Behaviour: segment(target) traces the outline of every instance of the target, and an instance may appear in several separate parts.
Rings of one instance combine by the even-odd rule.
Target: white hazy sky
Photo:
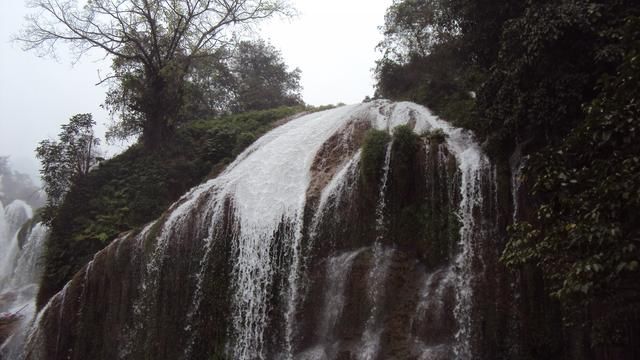
[[[109,121],[108,115],[100,106],[104,100],[106,87],[94,85],[99,81],[98,68],[103,76],[109,68],[109,62],[96,57],[83,59],[73,66],[62,48],[58,53],[59,60],[37,57],[35,53],[22,51],[19,44],[11,42],[11,38],[22,26],[24,16],[29,12],[23,0],[0,0],[0,156],[10,155],[12,166],[18,170],[35,176],[39,165],[33,154],[38,142],[43,139],[56,137],[62,124],[76,113],[92,113],[98,125],[98,133],[102,136]],[[291,68],[298,67],[302,70],[303,97],[306,103],[314,105],[360,102],[365,96],[373,93],[372,69],[377,56],[375,46],[382,39],[378,27],[382,25],[386,9],[393,0],[290,0],[300,14],[296,18],[272,20],[262,26],[258,36],[264,38],[281,50],[286,62]]]

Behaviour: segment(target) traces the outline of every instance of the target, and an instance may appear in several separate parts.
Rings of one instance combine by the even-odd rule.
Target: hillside
[[[295,114],[311,110],[303,107],[284,107],[278,109],[245,113],[229,116],[191,122],[177,131],[176,136],[164,143],[162,147],[151,152],[136,144],[123,153],[100,164],[71,188],[52,223],[50,237],[47,243],[44,277],[40,289],[38,299],[39,307],[43,306],[51,296],[60,290],[66,282],[100,250],[106,246],[120,234],[137,228],[156,218],[187,190],[208,178],[214,177],[245,148],[268,130]]]

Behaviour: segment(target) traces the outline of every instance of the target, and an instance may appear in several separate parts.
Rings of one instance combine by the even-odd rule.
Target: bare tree
[[[73,0],[32,0],[29,4],[36,12],[27,17],[27,24],[17,39],[24,43],[26,49],[35,49],[45,54],[52,54],[58,42],[67,42],[79,58],[91,49],[98,49],[112,57],[116,85],[109,93],[106,104],[111,110],[119,115],[124,136],[141,130],[145,144],[157,144],[173,131],[182,103],[185,80],[188,76],[195,58],[213,55],[223,46],[231,41],[234,31],[277,14],[287,14],[289,7],[284,0],[87,0],[80,4]]]

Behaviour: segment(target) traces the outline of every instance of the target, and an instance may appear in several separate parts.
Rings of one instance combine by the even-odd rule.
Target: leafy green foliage
[[[280,106],[292,106],[302,104],[300,80],[301,72],[299,68],[289,71],[280,53],[272,46],[262,41],[249,42],[244,41],[239,43],[230,62],[229,66],[236,79],[236,86],[235,90],[236,98],[231,111],[238,112],[269,109]]]
[[[219,49],[216,53],[194,59],[190,73],[186,80],[183,97],[184,101],[179,117],[183,121],[188,121],[226,114],[269,109],[284,106],[302,105],[300,79],[300,69],[289,70],[278,50],[263,40],[254,41],[244,41]],[[119,130],[117,125],[114,130]]]
[[[62,202],[67,192],[74,183],[88,174],[92,166],[96,164],[98,159],[97,155],[98,151],[99,139],[94,135],[93,128],[95,124],[91,114],[79,114],[73,116],[68,123],[61,126],[62,130],[58,136],[58,140],[42,140],[36,149],[36,156],[41,162],[41,174],[47,196],[47,210],[45,214],[45,221],[49,222],[55,215],[57,208]]]
[[[391,139],[390,135],[385,131],[372,129],[366,133],[362,147],[362,150],[360,172],[360,177],[365,184],[377,184],[378,179],[381,172],[385,157],[387,145]]]
[[[640,269],[640,229],[637,224],[640,211],[640,107],[637,102],[640,94],[640,17],[627,18],[623,30],[626,50],[624,60],[613,75],[605,75],[601,78],[599,95],[586,109],[586,120],[572,131],[564,143],[534,156],[531,160],[529,172],[536,174],[534,190],[541,200],[534,223],[522,222],[512,228],[512,239],[503,257],[506,264],[514,266],[532,261],[542,268],[553,294],[568,304],[583,306],[595,299],[605,301],[614,293],[616,298],[627,297],[633,302],[640,293],[637,280]]]
[[[640,313],[640,292],[638,288],[638,190],[639,186],[638,149],[638,38],[639,3],[630,0],[524,1],[513,0],[494,2],[467,0],[399,0],[389,9],[384,29],[383,54],[376,70],[378,96],[417,101],[430,107],[443,118],[475,131],[488,153],[504,164],[516,147],[531,157],[523,174],[535,192],[528,197],[523,219],[512,226],[509,242],[501,260],[514,269],[531,269],[531,264],[543,274],[545,290],[561,300],[564,313],[581,314],[571,319],[593,327],[591,343],[614,342],[629,345]],[[415,14],[425,14],[419,19],[414,19]]]
[[[431,0],[396,1],[387,11],[383,28],[385,39],[377,46],[383,53],[382,59],[378,60],[375,72],[377,80],[376,97],[382,97],[401,100],[409,100],[426,105],[443,117],[455,123],[468,124],[472,109],[475,102],[472,93],[478,87],[481,73],[465,59],[465,55],[460,48],[461,42],[457,33],[446,20],[449,13],[445,1]]]
[[[437,144],[441,144],[445,142],[448,136],[442,129],[438,128],[439,129],[429,130],[420,135],[430,141],[430,143]]]
[[[392,153],[394,157],[394,163],[398,162],[400,166],[407,166],[407,159],[414,157],[418,149],[419,136],[415,134],[412,128],[407,125],[401,125],[393,128],[392,138],[393,140]]]
[[[209,177],[217,175],[231,160],[254,140],[273,127],[276,121],[307,110],[299,106],[252,112],[191,122],[178,130],[175,137],[161,148],[151,152],[140,145],[134,145],[122,154],[101,163],[96,169],[74,182],[52,221],[52,226],[45,257],[46,270],[38,299],[40,307],[56,292],[98,251],[106,246],[120,233],[137,228],[158,217],[167,207],[187,190]]]
[[[435,44],[442,43],[450,34],[442,27],[438,23],[443,4],[439,1],[429,1],[413,0],[411,1],[394,1],[385,14],[384,39],[377,47],[384,52],[384,58],[397,63],[404,63],[412,56],[427,57]]]
[[[471,76],[466,73],[460,73],[461,64],[459,57],[455,55],[456,49],[448,44],[434,46],[429,56],[422,57],[415,55],[411,56],[407,63],[402,64],[386,59],[378,61],[376,70],[377,84],[376,96],[394,99],[410,100],[428,106],[439,115],[456,123],[467,122],[475,101],[471,94],[473,88]]]
[[[533,4],[520,16],[505,23],[501,44],[503,48],[478,95],[479,115],[485,120],[479,130],[491,143],[492,150],[502,151],[522,142],[531,142],[537,146],[562,142],[566,134],[584,119],[582,105],[593,99],[595,85],[600,75],[611,67],[610,59],[599,55],[601,48],[612,42],[602,36],[603,28],[617,19],[616,6],[604,14],[602,6],[589,1]]]

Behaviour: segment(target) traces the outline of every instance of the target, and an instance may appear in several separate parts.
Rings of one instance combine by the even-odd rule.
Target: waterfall
[[[339,203],[342,199],[343,195],[353,190],[353,188],[349,186],[349,181],[354,181],[357,172],[359,168],[359,164],[361,156],[361,152],[359,149],[341,168],[322,191],[319,202],[318,209],[314,215],[311,227],[311,239],[313,239],[317,236],[316,232],[319,224],[326,212],[329,202]]]
[[[4,242],[5,242],[9,232],[8,226],[6,218],[6,213],[2,202],[0,200],[0,247],[1,245],[4,250]]]
[[[369,292],[370,314],[365,326],[362,336],[358,359],[363,360],[373,360],[377,357],[380,345],[380,338],[382,331],[380,327],[381,299],[384,293],[383,289],[393,255],[393,249],[384,249],[381,243],[377,242],[373,244],[372,252],[371,269],[367,281]]]
[[[357,250],[348,252],[335,257],[330,258],[326,263],[326,287],[327,291],[324,298],[323,311],[324,316],[321,323],[319,333],[319,338],[323,341],[330,341],[334,329],[343,310],[345,301],[345,286],[354,261],[359,255],[363,253],[364,249]]]
[[[462,178],[460,211],[459,215],[463,225],[460,230],[460,252],[455,261],[457,273],[457,287],[456,291],[457,297],[455,312],[459,328],[456,334],[456,344],[454,352],[457,359],[472,359],[471,336],[471,311],[473,290],[472,281],[474,274],[472,266],[472,261],[474,255],[474,236],[478,231],[474,212],[481,207],[483,201],[481,183],[482,160],[484,160],[476,149],[471,148],[460,154],[458,160]]]
[[[21,200],[14,200],[4,209],[0,203],[0,284],[4,283],[11,275],[14,269],[18,254],[20,250],[20,245],[18,244],[17,233],[22,225],[33,216],[33,212],[30,206]]]
[[[512,208],[512,221],[516,222],[519,216],[519,199],[520,189],[522,185],[523,181],[523,172],[526,165],[527,158],[522,158],[518,163],[513,165],[511,169],[511,174]]]
[[[376,245],[381,241],[385,234],[385,223],[384,225],[385,218],[384,213],[386,205],[386,193],[389,174],[391,159],[391,150],[393,146],[393,140],[387,144],[385,152],[385,156],[383,168],[383,172],[382,179],[379,191],[379,196],[375,211],[376,215]]]
[[[445,292],[454,286],[455,277],[455,272],[450,266],[443,269],[435,271],[426,275],[426,279],[422,283],[419,293],[419,299],[416,307],[415,314],[412,318],[409,327],[410,331],[415,322],[425,321],[427,316],[431,315],[431,321],[439,322],[443,320],[445,310],[444,305]]]
[[[15,275],[31,276],[31,274],[15,274],[17,265],[24,269],[29,264],[25,264],[26,261],[33,260],[38,254],[39,248],[33,244],[29,236],[25,236],[26,240],[24,244],[20,244],[19,233],[20,228],[29,220],[33,217],[33,212],[30,206],[21,200],[14,200],[5,209],[0,202],[0,292],[7,290],[10,285],[18,280],[14,279]],[[42,240],[36,235],[35,242]],[[42,232],[36,231],[38,235]],[[32,228],[28,230],[32,233]]]
[[[382,178],[378,193],[378,199],[375,210],[375,230],[376,238],[372,248],[372,257],[369,276],[367,280],[369,292],[369,301],[371,305],[370,314],[366,324],[362,339],[361,352],[358,359],[365,360],[374,360],[378,353],[381,331],[379,328],[379,318],[381,296],[385,282],[386,277],[393,253],[393,249],[384,249],[382,243],[386,232],[385,219],[386,195],[391,165],[391,151],[393,147],[393,140],[387,144],[385,151],[385,156],[382,171]]]
[[[15,200],[4,209],[0,203],[0,310],[6,326],[10,326],[9,337],[0,339],[0,358],[17,359],[24,343],[26,331],[35,313],[35,298],[37,291],[37,283],[40,277],[42,268],[41,259],[44,249],[44,244],[49,230],[44,224],[37,222],[31,224],[30,219],[34,216],[31,207],[21,200]]]
[[[289,277],[288,297],[286,315],[286,347],[285,351],[287,360],[293,358],[293,349],[292,342],[294,341],[296,322],[295,315],[306,289],[301,286],[300,282],[306,280],[302,270],[307,264],[307,260],[305,254],[301,254],[302,246],[299,241],[302,237],[302,227],[297,229],[298,233],[297,240],[293,246],[293,260]],[[327,210],[327,206],[330,200],[338,204],[344,191],[345,192],[348,180],[353,179],[358,168],[361,153],[359,149],[352,157],[341,166],[339,170],[322,191],[317,209],[311,223],[310,235],[310,240],[305,253],[307,253],[311,247],[316,236],[315,232],[318,225]],[[349,269],[344,268],[338,271],[338,274],[332,273],[327,276],[339,276]],[[329,317],[323,327],[329,326],[331,321]],[[347,259],[347,263],[353,260],[354,256]],[[346,281],[341,276],[337,281]],[[326,310],[334,312],[337,309],[333,308]],[[338,292],[336,296],[341,296]],[[324,332],[326,338],[328,334]],[[328,267],[327,271],[331,271]]]
[[[8,205],[4,209],[0,214],[4,213],[3,214],[5,226],[4,230],[5,240],[15,234],[26,221],[33,217],[33,211],[31,207],[25,202],[21,200],[15,200]]]
[[[161,218],[137,231],[125,233],[97,255],[40,313],[27,348],[28,359],[54,359],[50,351],[88,358],[97,356],[134,359],[161,357],[193,359],[216,356],[237,359],[325,359],[348,358],[372,359],[440,356],[453,353],[457,359],[473,359],[474,315],[475,264],[482,236],[477,218],[483,207],[482,179],[489,163],[470,134],[433,116],[427,108],[408,102],[395,103],[380,100],[300,116],[267,133],[242,153],[220,176],[192,189],[167,210]],[[398,203],[393,140],[386,145],[380,180],[369,194],[359,179],[361,148],[366,130],[375,129],[391,132],[398,125],[409,125],[419,137],[439,128],[446,136],[438,149],[436,168],[414,161],[410,174],[415,193],[424,195],[430,172],[448,173],[440,185],[450,203],[436,211],[456,213],[459,222],[457,242],[435,267],[425,259],[430,239],[415,239],[420,244],[400,244],[392,232],[405,215],[392,212]],[[87,349],[79,347],[87,333],[101,340]],[[418,204],[412,211],[421,212],[426,199],[403,199]]]
[[[39,281],[42,270],[42,258],[44,254],[44,244],[48,234],[48,227],[42,223],[38,222],[31,228],[21,249],[18,254],[15,267],[9,285],[12,288],[20,288],[26,286],[35,284]]]
[[[235,259],[232,274],[235,289],[233,297],[233,328],[236,339],[232,351],[235,358],[264,358],[264,332],[267,324],[268,298],[273,279],[274,264],[269,253],[274,236],[281,222],[290,228],[282,235],[285,244],[292,249],[293,263],[299,262],[299,247],[305,195],[310,179],[308,171],[318,150],[324,141],[347,122],[353,107],[344,107],[334,111],[314,114],[292,121],[263,137],[245,152],[247,156],[236,162],[221,177],[224,181],[227,177],[241,227],[231,248]]]

